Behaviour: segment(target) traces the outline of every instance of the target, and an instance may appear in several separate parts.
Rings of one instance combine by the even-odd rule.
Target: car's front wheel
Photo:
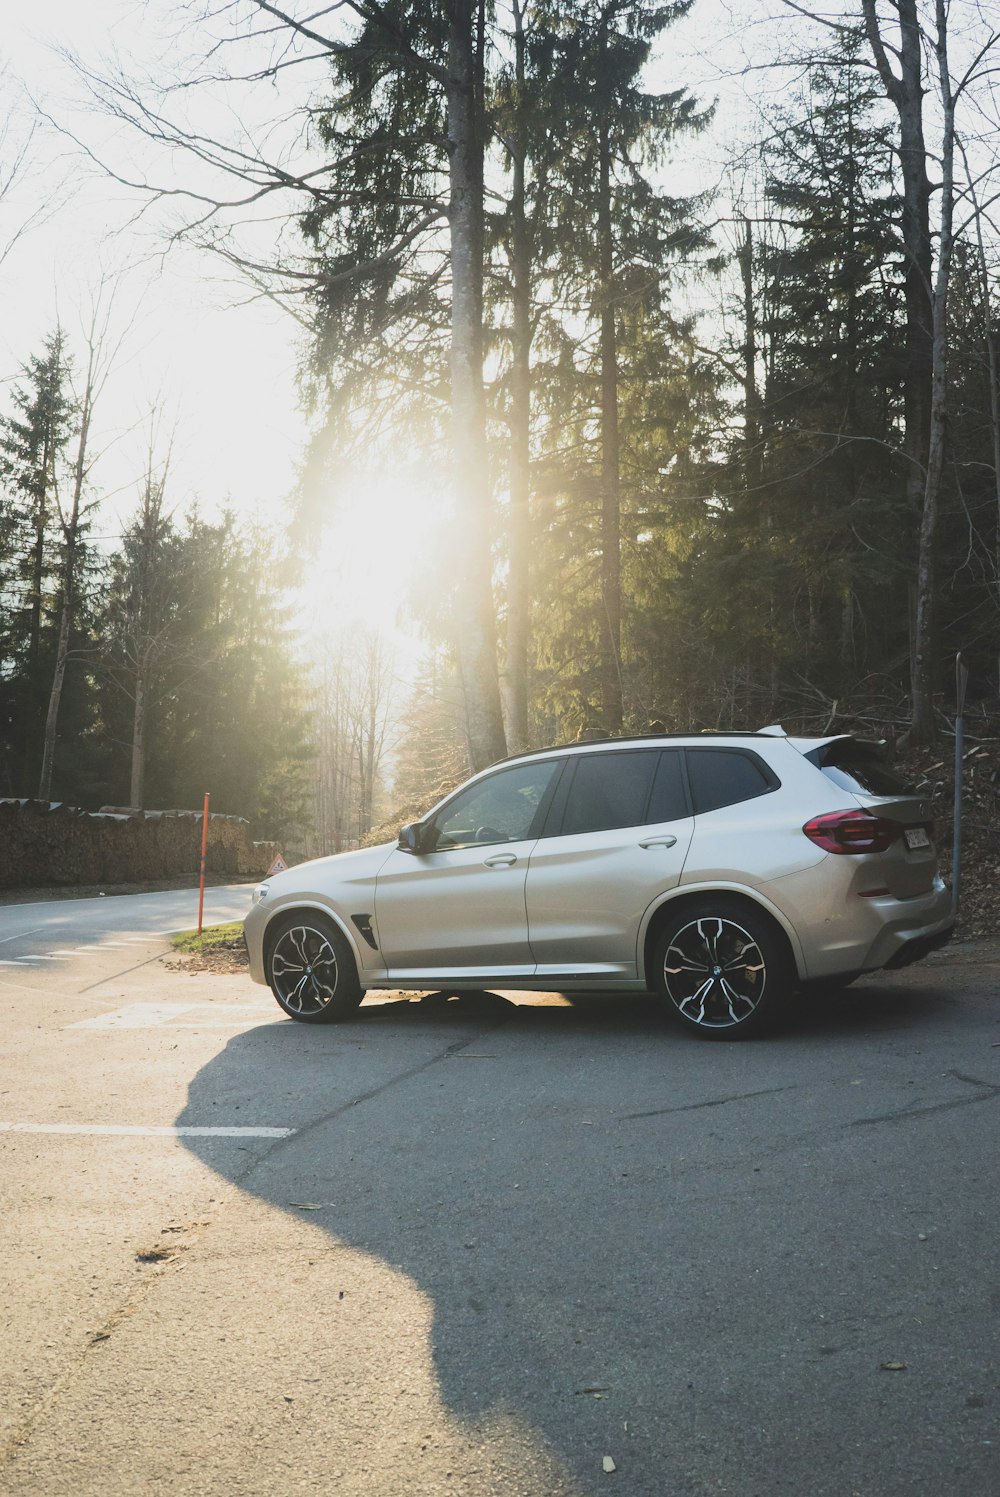
[[[356,966],[347,942],[331,920],[316,912],[306,911],[283,916],[268,934],[265,967],[267,981],[279,1005],[291,1018],[304,1023],[329,1023],[348,1017],[357,1009],[364,995],[358,979]]]
[[[652,977],[655,990],[665,999],[672,1017],[704,1038],[749,1038],[766,1030],[779,1015],[795,980],[789,951],[768,920],[740,902],[717,898],[688,905],[667,920],[656,942]]]

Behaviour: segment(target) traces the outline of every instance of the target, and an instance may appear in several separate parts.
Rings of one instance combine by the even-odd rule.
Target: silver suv
[[[790,995],[804,984],[845,985],[859,973],[907,964],[948,939],[953,923],[951,896],[939,876],[928,808],[885,763],[878,746],[847,736],[802,739],[773,726],[756,733],[719,733],[589,742],[517,756],[476,775],[391,843],[307,862],[258,885],[245,927],[253,980],[269,984],[281,1008],[294,1019],[317,1024],[349,1016],[369,989],[529,989],[564,992],[653,990],[682,1024],[705,1037],[746,1037],[767,1027]]]

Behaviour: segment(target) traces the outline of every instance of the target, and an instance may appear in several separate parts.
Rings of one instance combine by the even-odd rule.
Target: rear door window
[[[680,750],[668,750],[661,753],[644,822],[651,825],[685,818],[690,814],[683,772],[682,756]]]
[[[777,779],[756,755],[745,751],[723,748],[699,748],[687,750],[686,759],[695,815],[749,800],[768,793],[779,785]]]
[[[812,751],[806,755],[836,785],[854,794],[867,794],[879,797],[889,797],[913,793],[913,788],[902,775],[886,762],[877,748],[855,740],[845,738]]]
[[[560,830],[561,835],[600,831],[643,824],[652,780],[659,756],[654,750],[606,752],[579,757],[569,792]]]

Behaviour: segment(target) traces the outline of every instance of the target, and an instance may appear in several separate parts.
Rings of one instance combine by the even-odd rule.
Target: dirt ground
[[[177,953],[166,962],[168,970],[188,972],[192,974],[206,972],[222,975],[232,975],[247,971],[249,963],[246,948],[241,934],[205,942],[203,949],[196,953]]]

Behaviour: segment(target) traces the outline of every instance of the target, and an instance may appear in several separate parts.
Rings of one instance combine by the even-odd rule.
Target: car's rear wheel
[[[655,947],[653,981],[656,990],[666,1001],[670,1013],[685,1027],[706,1038],[727,1039],[748,1038],[763,1032],[778,1018],[794,982],[793,964],[785,943],[766,918],[740,902],[719,898],[691,903],[669,918],[661,931]]]
[[[307,911],[282,916],[268,936],[265,966],[267,980],[279,1005],[291,1018],[304,1023],[329,1023],[348,1017],[357,1009],[364,995],[358,979],[356,966],[347,942],[333,922],[317,912]]]

